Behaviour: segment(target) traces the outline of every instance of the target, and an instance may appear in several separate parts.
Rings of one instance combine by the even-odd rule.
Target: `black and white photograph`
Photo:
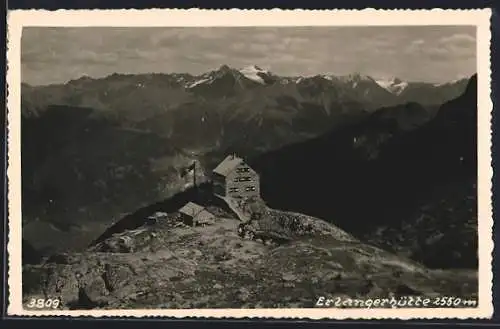
[[[319,309],[475,308],[479,306],[478,141],[478,33],[476,25],[433,25],[355,26],[129,26],[24,26],[20,42],[20,112],[22,263],[22,307],[26,310],[240,309]]]

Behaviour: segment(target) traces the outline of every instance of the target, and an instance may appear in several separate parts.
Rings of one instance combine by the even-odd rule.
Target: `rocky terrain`
[[[214,225],[195,227],[187,226],[177,220],[174,212],[155,212],[151,214],[155,220],[131,229],[119,231],[82,252],[55,254],[36,265],[25,265],[23,269],[23,295],[26,300],[40,296],[59,298],[63,309],[128,308],[208,308],[313,307],[319,296],[359,297],[428,296],[452,295],[465,298],[477,296],[477,279],[475,271],[461,270],[448,271],[428,269],[417,263],[362,242],[337,227],[322,220],[301,214],[285,212],[269,208],[261,201],[256,208],[241,209],[253,218],[247,223],[241,223],[231,212],[213,205],[207,208],[217,216]]]

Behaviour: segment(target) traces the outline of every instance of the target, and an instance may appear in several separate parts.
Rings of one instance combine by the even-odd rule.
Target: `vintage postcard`
[[[490,10],[363,10],[359,11],[195,10],[13,11],[8,16],[8,315],[31,316],[87,316],[328,319],[490,318],[492,314],[492,236],[491,183]]]

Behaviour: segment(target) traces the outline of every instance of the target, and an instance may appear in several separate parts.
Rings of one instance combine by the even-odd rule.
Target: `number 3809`
[[[56,298],[52,299],[50,298],[46,299],[42,298],[38,299],[32,298],[26,307],[31,308],[36,308],[40,309],[45,308],[50,308],[57,309],[60,304],[60,300]]]

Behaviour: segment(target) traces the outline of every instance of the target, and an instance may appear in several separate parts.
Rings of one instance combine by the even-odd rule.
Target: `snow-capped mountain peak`
[[[381,79],[375,80],[378,85],[392,93],[397,94],[399,94],[405,90],[408,86],[408,82],[404,81],[396,77],[389,79]]]
[[[261,68],[256,65],[252,65],[243,68],[239,70],[241,74],[242,74],[247,78],[251,80],[259,83],[264,84],[266,83],[265,79],[262,77],[269,76],[270,72],[265,70]]]
[[[408,82],[396,77],[378,78],[356,72],[351,74],[341,75],[337,75],[329,73],[298,76],[279,76],[274,74],[268,70],[256,65],[250,65],[239,69],[231,67],[227,65],[223,65],[215,69],[197,76],[187,75],[179,75],[176,80],[180,85],[184,85],[186,89],[197,88],[200,86],[215,85],[222,79],[232,79],[237,82],[241,88],[252,88],[259,85],[267,86],[277,83],[283,85],[292,84],[313,84],[317,83],[327,87],[330,84],[337,87],[342,86],[362,92],[369,93],[374,90],[378,90],[382,89],[396,96],[401,95],[405,90],[413,88],[414,82]],[[439,87],[461,82],[462,78],[452,81],[434,84],[428,83],[433,87]]]
[[[223,64],[218,68],[208,72],[202,74],[196,77],[196,79],[188,84],[186,87],[188,89],[201,85],[211,84],[218,79],[225,76],[229,74],[240,74],[238,71],[233,69],[227,65]]]

